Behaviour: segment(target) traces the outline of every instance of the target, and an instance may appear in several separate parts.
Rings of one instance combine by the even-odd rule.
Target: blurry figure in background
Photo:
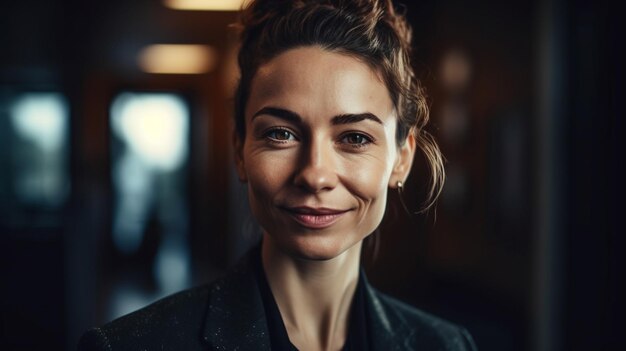
[[[436,143],[425,130],[429,118],[424,95],[410,65],[410,27],[389,0],[346,0],[302,1],[254,1],[243,11],[239,62],[241,77],[236,93],[235,119],[236,166],[240,180],[247,184],[250,206],[263,231],[262,242],[232,271],[212,284],[181,292],[85,334],[79,346],[81,350],[163,349],[266,350],[475,350],[475,345],[465,329],[418,310],[373,289],[359,266],[363,242],[376,229],[384,216],[388,190],[401,191],[408,176],[416,149],[424,155],[432,172],[419,178],[431,180],[424,210],[431,206],[440,192],[444,179],[442,159]]]
[[[113,172],[113,177],[116,193],[116,201],[113,223],[113,242],[118,250],[127,255],[135,253],[142,244],[151,216],[157,220],[163,236],[159,245],[153,266],[153,274],[161,295],[170,294],[189,286],[189,266],[188,221],[185,200],[180,191],[184,186],[184,168],[188,153],[188,144],[189,114],[181,98],[172,94],[158,93],[123,93],[115,99],[111,111],[111,128],[116,138],[116,154]],[[128,311],[130,305],[119,309]]]
[[[15,150],[15,156],[11,158],[7,170],[12,170],[12,174],[4,174],[0,176],[8,178],[0,180],[11,185],[6,188],[14,188],[18,204],[26,208],[59,209],[67,199],[70,191],[68,158],[69,120],[69,114],[66,100],[61,94],[50,92],[32,92],[22,94],[15,98],[9,112],[11,129],[2,132],[6,134],[0,144],[3,148]]]

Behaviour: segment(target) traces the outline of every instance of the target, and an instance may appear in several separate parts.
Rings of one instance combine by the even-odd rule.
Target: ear
[[[411,169],[416,147],[416,143],[415,138],[412,133],[409,133],[403,145],[398,148],[398,152],[396,161],[393,168],[389,182],[389,188],[398,188],[398,181],[405,183]]]
[[[233,141],[235,162],[236,170],[238,174],[239,180],[244,183],[248,182],[247,181],[247,174],[245,169],[245,165],[243,155],[244,139],[243,141],[235,130],[233,133]]]

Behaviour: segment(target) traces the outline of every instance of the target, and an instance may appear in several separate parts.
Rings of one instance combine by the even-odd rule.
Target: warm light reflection
[[[440,79],[444,87],[451,92],[459,92],[465,89],[469,84],[472,74],[472,65],[469,56],[464,51],[457,49],[450,49],[443,57],[441,61],[440,74]]]
[[[184,10],[227,11],[237,11],[241,9],[243,5],[248,3],[248,0],[164,0],[164,5],[168,7],[173,9]]]
[[[217,59],[217,52],[209,46],[201,45],[167,44],[155,44],[147,47],[141,51],[138,60],[139,65],[143,71],[150,73],[171,74],[197,74],[206,73],[212,70],[215,66]]]

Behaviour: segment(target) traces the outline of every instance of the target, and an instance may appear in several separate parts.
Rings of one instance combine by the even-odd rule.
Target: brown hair
[[[397,112],[398,119],[396,140],[399,147],[404,143],[408,135],[412,133],[430,168],[431,177],[423,210],[427,210],[435,201],[441,191],[445,176],[441,153],[435,141],[425,129],[430,117],[425,95],[410,63],[411,47],[411,29],[403,14],[397,12],[391,0],[256,0],[243,10],[240,23],[241,31],[241,44],[238,60],[241,75],[235,94],[235,118],[236,130],[240,138],[245,138],[245,108],[250,91],[251,82],[259,67],[284,51],[297,47],[317,45],[324,49],[349,55],[361,60],[380,73],[387,87]]]

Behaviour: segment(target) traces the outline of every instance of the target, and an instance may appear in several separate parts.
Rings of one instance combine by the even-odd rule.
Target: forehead
[[[354,113],[371,112],[384,119],[393,114],[393,106],[388,90],[377,72],[361,60],[345,54],[328,51],[316,46],[290,49],[282,53],[260,67],[252,82],[245,116],[249,116],[255,110],[268,104],[293,109],[304,116],[308,113],[315,115],[334,115],[342,113]]]

